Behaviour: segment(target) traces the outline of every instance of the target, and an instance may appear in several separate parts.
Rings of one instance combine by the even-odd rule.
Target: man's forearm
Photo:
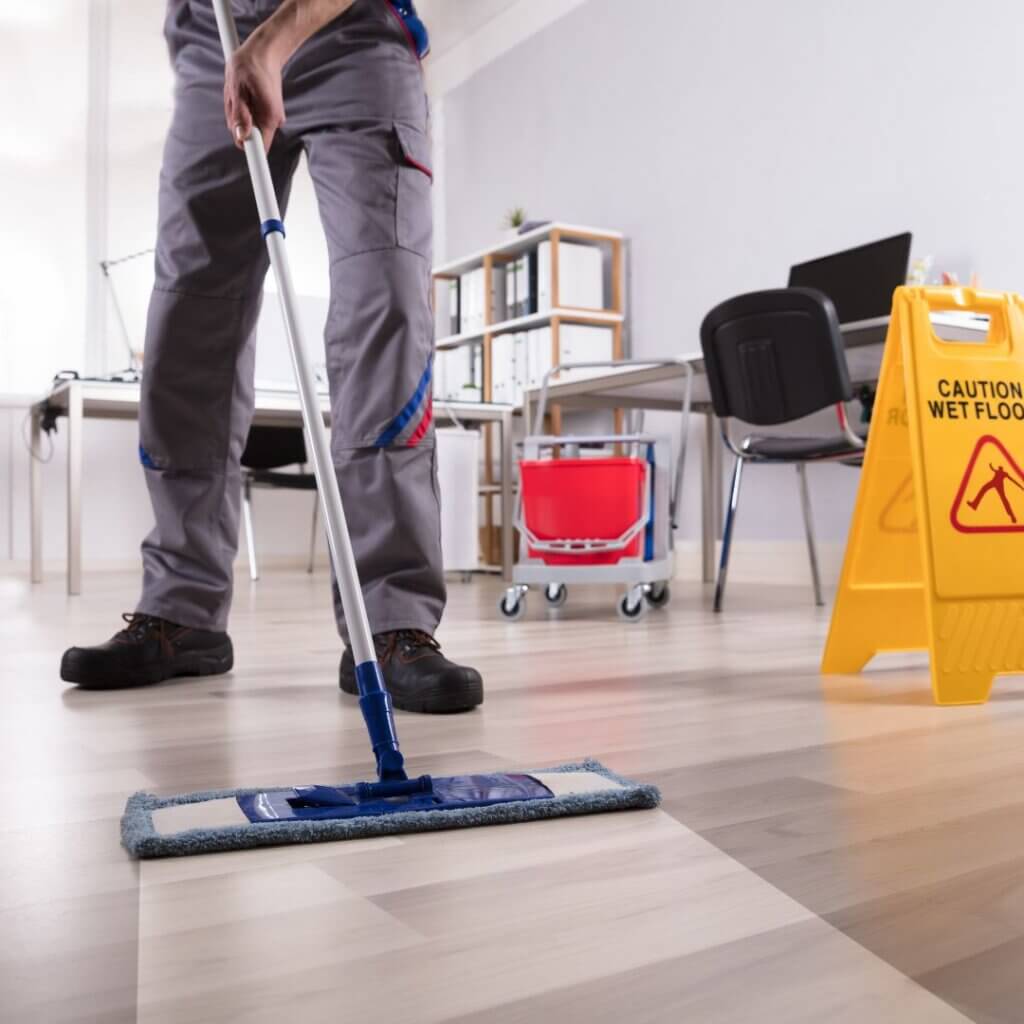
[[[306,40],[331,21],[349,9],[356,0],[283,0],[277,10],[250,35],[246,42],[254,50],[260,50],[271,62],[281,67]]]

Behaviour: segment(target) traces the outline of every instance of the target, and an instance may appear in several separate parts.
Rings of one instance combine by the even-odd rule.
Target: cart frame
[[[500,613],[509,620],[523,617],[527,592],[531,586],[544,586],[548,604],[558,607],[565,603],[567,583],[621,583],[627,588],[618,605],[619,616],[627,621],[637,621],[648,607],[663,607],[669,600],[669,584],[674,572],[674,533],[677,526],[691,410],[693,368],[687,359],[664,360],[626,360],[556,364],[544,376],[532,431],[522,442],[523,459],[541,459],[546,452],[559,448],[575,458],[582,447],[624,445],[633,457],[643,457],[647,465],[644,494],[652,494],[653,501],[644,501],[640,516],[616,539],[559,538],[542,540],[536,537],[526,523],[521,482],[516,503],[514,525],[522,540],[522,554],[513,567],[512,585],[505,590],[499,602]],[[550,382],[558,374],[576,369],[668,366],[684,366],[686,381],[683,396],[677,458],[672,463],[670,438],[642,432],[545,436],[542,432]],[[623,549],[651,524],[653,519],[653,557],[624,558],[614,564],[548,564],[540,557],[530,557],[528,551],[586,555]]]

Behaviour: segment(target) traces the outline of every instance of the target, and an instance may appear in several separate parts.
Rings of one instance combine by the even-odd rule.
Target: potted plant
[[[508,210],[505,216],[501,226],[503,230],[502,241],[514,241],[518,236],[520,229],[526,220],[526,213],[523,208],[517,206]]]

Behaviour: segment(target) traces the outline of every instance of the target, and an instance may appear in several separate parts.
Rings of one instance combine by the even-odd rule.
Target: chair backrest
[[[708,313],[701,326],[701,342],[714,412],[719,418],[734,417],[753,425],[764,426],[786,423],[842,401],[849,401],[853,395],[835,309],[826,294],[813,289],[785,288],[745,294],[723,302]]]
[[[241,458],[242,467],[257,470],[267,470],[292,465],[306,463],[307,457],[302,427],[253,426],[250,430],[245,448]]]

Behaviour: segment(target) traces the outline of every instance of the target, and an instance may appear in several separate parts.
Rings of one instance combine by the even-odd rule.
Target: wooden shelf
[[[603,244],[623,241],[624,235],[619,232],[558,222],[551,222],[512,239],[434,268],[433,273],[434,278],[453,278],[483,265],[485,257],[494,257],[496,262],[504,262],[532,249],[540,242],[550,237],[553,231],[559,231],[562,238],[576,242]]]
[[[436,347],[439,351],[449,350],[470,344],[481,343],[486,336],[504,333],[510,333],[547,325],[555,318],[568,323],[602,326],[611,326],[622,324],[624,320],[623,314],[612,311],[583,309],[557,308],[512,319],[489,324],[476,331],[447,336],[437,340]]]
[[[483,271],[484,322],[479,329],[442,337],[435,342],[436,351],[442,352],[479,344],[482,358],[482,399],[489,401],[493,393],[492,343],[494,336],[550,326],[552,365],[561,362],[561,326],[567,324],[610,328],[612,335],[612,354],[614,359],[622,359],[625,309],[624,235],[620,232],[569,224],[555,221],[503,242],[464,257],[435,267],[432,272],[433,282],[458,280],[465,273],[479,269]],[[550,242],[551,249],[549,293],[553,309],[501,321],[493,322],[494,277],[506,264],[545,241]],[[559,245],[564,242],[607,248],[610,273],[610,294],[607,308],[591,309],[564,307],[559,304]],[[484,559],[492,568],[498,550],[493,501],[501,492],[501,482],[495,479],[493,447],[490,424],[483,424],[484,473],[479,492],[484,504],[484,517],[480,532]],[[549,415],[551,433],[561,434],[561,409],[552,405]],[[616,431],[622,431],[622,410],[615,410]]]

